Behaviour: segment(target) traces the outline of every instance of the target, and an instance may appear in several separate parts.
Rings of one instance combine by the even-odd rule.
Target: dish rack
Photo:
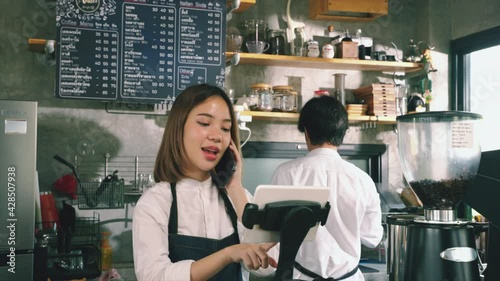
[[[80,209],[115,209],[124,207],[124,195],[140,195],[154,183],[152,178],[155,161],[155,156],[120,156],[112,157],[107,153],[103,155],[93,155],[82,157],[75,157],[74,162],[80,176],[81,180],[78,192],[78,205]],[[110,180],[115,174],[115,180]]]
[[[96,278],[101,275],[100,226],[100,221],[99,214],[95,213],[92,217],[77,217],[75,221],[75,230],[70,239],[62,238],[63,235],[57,222],[36,222],[37,238],[34,257],[35,261],[35,275],[41,278],[41,276],[55,280],[64,280],[86,278]]]
[[[80,182],[78,190],[78,209],[120,209],[124,207],[124,179],[120,179],[116,181],[104,182]]]

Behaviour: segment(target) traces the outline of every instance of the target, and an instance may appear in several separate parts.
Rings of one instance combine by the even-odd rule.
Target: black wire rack
[[[111,156],[107,153],[102,155],[91,155],[83,157],[76,157],[74,160],[75,166],[81,179],[78,191],[78,205],[80,209],[115,209],[124,207],[124,195],[140,195],[153,184],[152,177],[155,160],[155,156]],[[115,175],[114,180],[109,180]]]
[[[101,275],[100,228],[100,218],[98,213],[94,213],[92,217],[76,217],[74,229],[69,236],[61,232],[61,227],[58,221],[50,221],[36,222],[37,240],[35,250],[35,277],[51,278],[53,280],[63,280],[85,278],[95,278]]]

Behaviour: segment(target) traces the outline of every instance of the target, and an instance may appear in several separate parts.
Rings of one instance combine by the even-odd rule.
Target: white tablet
[[[311,201],[320,203],[321,207],[324,208],[328,200],[330,191],[329,187],[313,186],[296,186],[274,185],[259,185],[256,189],[252,203],[258,205],[259,209],[264,208],[266,204],[280,201],[297,200]],[[279,232],[273,231],[262,230],[259,225],[254,225],[252,229],[245,229],[245,230],[241,243],[247,243],[279,242]],[[304,241],[314,240],[319,225],[319,221],[315,226],[310,229],[305,238]]]

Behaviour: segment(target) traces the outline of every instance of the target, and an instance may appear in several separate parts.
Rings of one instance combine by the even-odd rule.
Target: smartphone
[[[219,162],[214,169],[212,173],[212,177],[215,182],[219,188],[225,188],[225,187],[229,181],[236,170],[236,164],[233,152],[228,147],[227,149]]]

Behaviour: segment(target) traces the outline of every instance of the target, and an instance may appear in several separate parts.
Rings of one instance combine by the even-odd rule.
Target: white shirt
[[[296,261],[305,268],[325,278],[331,277],[337,278],[354,269],[359,263],[361,252],[361,243],[372,248],[377,246],[381,241],[383,234],[381,215],[380,198],[375,185],[370,176],[354,165],[342,159],[335,149],[319,148],[309,152],[306,156],[284,163],[278,167],[273,176],[272,183],[284,185],[327,186],[331,187],[329,200],[331,207],[326,224],[319,227],[315,240],[303,242],[297,254]],[[295,269],[293,277],[297,279],[313,280]],[[358,270],[356,274],[346,280],[352,281],[364,280],[362,273]]]
[[[190,281],[190,266],[195,260],[185,260],[173,263],[169,258],[168,226],[172,197],[169,183],[162,182],[157,184],[142,195],[134,209],[132,234],[135,273],[138,281]],[[203,237],[217,239],[221,239],[233,233],[234,230],[229,217],[226,212],[223,200],[219,196],[219,192],[210,179],[200,182],[190,179],[183,179],[176,184],[178,216],[178,234]],[[247,271],[242,271],[244,280],[249,280]],[[238,220],[238,228],[243,232],[244,227]],[[239,233],[240,239],[243,233]]]

